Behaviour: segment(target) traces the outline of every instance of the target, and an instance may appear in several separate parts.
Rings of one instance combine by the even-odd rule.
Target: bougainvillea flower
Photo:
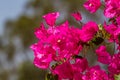
[[[102,37],[102,33],[104,36],[104,31],[108,38],[110,34],[110,39],[114,41],[118,46],[120,49],[120,35],[119,20],[119,16],[115,16],[116,19],[114,19],[118,25],[114,24],[113,23],[109,25],[105,24],[103,26],[105,27],[103,27],[99,30],[98,26],[99,25],[94,22],[90,21],[83,25],[82,28],[83,29],[75,28],[74,26],[70,26],[67,20],[65,23],[59,25],[55,25],[56,20],[60,14],[57,12],[53,13],[50,13],[43,16],[46,22],[50,27],[45,27],[43,23],[41,24],[39,28],[35,29],[35,35],[38,39],[38,42],[32,45],[31,47],[34,52],[34,65],[42,69],[50,69],[52,78],[53,77],[56,76],[58,77],[58,80],[114,80],[114,75],[119,74],[120,74],[120,51],[118,54],[114,54],[112,57],[108,52],[107,53],[106,46],[101,46],[96,49],[97,59],[98,57],[98,62],[109,65],[108,66],[108,74],[106,74],[106,72],[104,70],[100,69],[100,66],[96,66],[90,67],[86,58],[81,56],[80,55],[81,50],[85,48],[83,47],[87,45],[90,47],[91,47],[91,43],[95,37],[96,41],[100,38],[104,39],[104,37]],[[84,4],[87,5],[90,9],[91,13],[92,13],[96,12],[97,8],[96,7],[100,2],[100,0],[89,0]],[[78,21],[82,19],[80,13],[73,13],[72,16]],[[111,4],[112,0],[105,0],[107,6],[111,5]],[[117,14],[119,13],[115,10]],[[109,39],[105,37],[105,38],[109,40]],[[116,6],[114,5],[112,5],[112,6]],[[100,34],[100,35],[98,34],[99,32]],[[102,31],[103,29],[103,33]],[[109,79],[108,77],[109,75]]]
[[[117,25],[120,26],[120,17],[119,15],[116,19]]]
[[[75,12],[71,14],[77,21],[83,20],[82,19],[80,12]]]
[[[81,59],[76,59],[75,63],[72,65],[75,72],[76,71],[82,72],[85,71],[88,67],[88,63],[87,59],[83,58]]]
[[[36,37],[42,41],[45,41],[47,39],[48,33],[46,29],[45,28],[43,23],[41,23],[39,28],[36,28],[34,33]]]
[[[48,55],[47,57],[46,55],[47,59],[44,59],[37,57],[34,58],[34,62],[33,62],[36,67],[43,69],[47,69],[49,66],[51,59],[52,59],[51,56]],[[49,60],[49,61],[46,60],[50,59]]]
[[[84,80],[82,78],[82,74],[79,72],[74,72],[74,79],[72,80]]]
[[[104,24],[104,29],[105,29],[108,34],[109,32],[110,37],[109,40],[110,42],[114,42],[115,38],[114,34],[117,29],[117,26],[113,24],[108,25]]]
[[[54,58],[56,52],[55,51],[51,46],[46,44],[46,45],[40,42],[37,43],[32,45],[31,47],[34,52],[34,56],[35,56],[34,62],[35,66],[38,66],[36,67],[44,69],[48,68],[50,63]]]
[[[106,17],[111,18],[115,16],[116,14],[116,13],[113,9],[112,11],[113,8],[114,7],[110,6],[109,7],[105,9],[104,14]]]
[[[83,42],[87,42],[93,39],[94,35],[96,34],[99,29],[98,30],[98,26],[95,22],[89,21],[91,22],[87,22],[82,28],[81,32],[81,36],[80,37]]]
[[[43,16],[43,17],[48,25],[50,26],[54,26],[57,18],[59,17],[59,12],[52,12],[54,13],[49,13]]]
[[[117,29],[114,33],[115,42],[119,44],[120,44],[120,28],[117,28]]]
[[[77,67],[81,66],[80,65],[78,62],[77,64],[79,64],[79,66],[78,65],[76,66],[76,64],[75,65],[70,64],[70,62],[64,62],[63,64],[56,66],[54,70],[53,69],[53,74],[57,74],[59,78],[59,80],[67,79],[68,80],[72,79],[75,80],[82,80],[82,75],[80,71],[78,70],[77,69],[77,68],[75,70],[75,67]],[[83,68],[85,67],[83,66],[82,66]],[[83,64],[84,64],[84,63],[83,62]],[[74,67],[73,67],[73,66],[74,66]]]
[[[71,64],[68,62],[66,62],[62,64],[55,67],[54,72],[54,74],[56,74],[60,77],[58,78],[65,79],[73,79],[74,73],[73,75],[73,70]]]
[[[95,67],[97,66],[94,66],[89,69],[87,71],[83,77],[81,78],[84,80],[109,80],[108,76],[105,71],[98,68]]]
[[[104,24],[104,28],[107,32],[108,33],[112,35],[113,33],[114,35],[114,32],[118,29],[116,28],[118,27],[113,24],[108,25]]]
[[[68,22],[63,23],[62,25],[56,26],[57,27],[50,29],[49,27],[48,32],[50,35],[47,39],[47,42],[51,44],[52,45],[54,49],[58,51],[58,55],[60,59],[61,58],[65,57],[67,59],[71,58],[69,57],[71,56],[77,54],[75,55],[79,54],[79,53],[82,49],[82,47],[80,43],[79,45],[80,38],[78,37],[80,35],[79,30],[80,29],[74,28],[69,26]],[[77,34],[78,36],[76,36]]]
[[[110,64],[111,60],[111,56],[110,55],[107,51],[106,48],[106,46],[101,45],[97,50],[96,48],[96,53],[98,57],[98,61],[104,64]]]
[[[109,72],[113,75],[116,74],[120,74],[120,53],[116,54],[114,54],[112,58],[112,60],[108,67]]]
[[[101,4],[100,0],[88,0],[88,1],[84,3],[84,7],[89,11],[91,12],[89,13],[94,13],[100,8]]]
[[[120,5],[119,7],[120,3],[120,0],[107,0],[105,4],[106,4],[106,8],[104,12],[104,15],[109,18],[111,18],[119,16],[120,12]]]

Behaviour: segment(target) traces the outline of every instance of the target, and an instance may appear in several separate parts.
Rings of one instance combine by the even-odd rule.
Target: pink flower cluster
[[[120,74],[120,29],[119,24],[120,24],[119,20],[120,20],[119,12],[119,7],[120,1],[118,0],[105,0],[105,10],[104,12],[105,16],[110,18],[110,19],[114,17],[116,21],[109,24],[104,23],[102,26],[102,23],[100,27],[96,22],[90,21],[83,24],[81,29],[70,26],[68,21],[66,21],[62,24],[58,25],[56,23],[57,18],[61,15],[57,12],[49,13],[43,16],[43,20],[44,19],[46,23],[41,23],[39,28],[35,29],[35,35],[38,39],[38,42],[32,45],[31,47],[34,52],[34,57],[35,55],[34,61],[34,65],[42,69],[49,69],[51,73],[54,76],[52,77],[57,76],[57,80],[115,80],[113,76],[118,75]],[[98,64],[95,66],[89,66],[88,60],[82,55],[86,55],[87,54],[82,52],[84,52],[84,48],[87,46],[91,47],[93,44],[97,45],[97,50],[96,48],[95,52],[97,56],[97,61],[103,64],[107,65],[107,70],[103,70]],[[95,12],[100,8],[101,4],[100,0],[88,0],[88,1],[84,3],[84,7],[93,14]],[[118,52],[111,55],[107,50],[107,49],[106,45],[101,45],[101,43],[106,41],[110,43],[115,43],[117,46],[117,50]],[[70,15],[77,21],[81,21],[82,19],[80,12],[75,12]],[[45,26],[47,24],[49,26]]]
[[[106,8],[104,13],[106,17],[107,17],[111,18],[117,16],[115,17],[119,16],[120,12],[120,5],[119,7],[120,3],[120,0],[105,0],[105,2]]]
[[[69,25],[68,21],[67,21],[61,25],[57,25],[53,24],[51,26],[51,23],[55,23],[56,19],[59,15],[59,13],[57,12],[53,13],[50,13],[46,15],[43,16],[43,18],[44,18],[46,22],[49,26],[50,27],[46,28],[43,23],[40,25],[40,27],[35,30],[35,34],[38,39],[39,39],[38,43],[35,44],[30,47],[33,49],[33,50],[35,54],[35,59],[34,64],[40,68],[48,68],[48,67],[50,63],[50,62],[55,61],[64,61],[64,59],[69,60],[70,60],[72,56],[77,55],[79,54],[83,47],[84,43],[88,42],[88,41],[92,40],[92,39],[97,32],[98,30],[98,25],[94,22],[91,21],[85,24],[83,28],[81,29],[76,28],[72,26],[69,26]]]
[[[88,0],[88,1],[84,3],[84,7],[89,11],[92,13],[94,13],[100,8],[101,4],[100,0]]]
[[[120,53],[114,54],[113,56],[109,55],[111,54],[107,52],[106,47],[107,46],[103,46],[103,45],[99,47],[96,51],[96,53],[98,57],[98,61],[104,64],[107,64],[108,65],[109,77],[110,75],[110,80],[112,79],[113,80],[115,79],[113,79],[114,77],[115,73],[116,75],[120,74]],[[105,80],[106,80],[106,79],[105,78]]]

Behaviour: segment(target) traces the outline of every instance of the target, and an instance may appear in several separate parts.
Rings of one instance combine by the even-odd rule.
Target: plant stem
[[[116,50],[115,49],[115,39],[114,41],[113,52],[114,55],[115,53]]]

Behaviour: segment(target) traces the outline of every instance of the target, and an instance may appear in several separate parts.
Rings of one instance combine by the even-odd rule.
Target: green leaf
[[[118,39],[120,42],[120,35],[118,35]]]
[[[103,30],[103,26],[100,24],[98,25],[99,29],[99,30]]]
[[[114,76],[115,80],[120,80],[120,74],[118,75],[116,75]]]
[[[104,40],[102,37],[96,37],[96,38],[92,40],[92,44],[93,42],[96,46],[97,45],[101,44]]]
[[[50,73],[49,72],[46,76],[46,80],[54,80],[53,75]]]
[[[56,75],[52,75],[52,73],[48,73],[46,76],[45,80],[58,80],[58,76]]]

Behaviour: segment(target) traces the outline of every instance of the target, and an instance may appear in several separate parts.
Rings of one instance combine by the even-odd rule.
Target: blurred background
[[[102,23],[105,21],[102,19],[105,19],[102,12],[102,6],[96,13],[92,15],[87,11],[84,9],[82,5],[85,1],[86,0],[0,0],[0,43],[0,80],[45,80],[45,75],[47,71],[36,68],[33,64],[33,58],[34,58],[32,50],[30,49],[30,45],[36,42],[37,42],[37,40],[34,35],[34,28],[39,27],[39,25],[42,20],[42,15],[47,14],[45,13],[58,11],[62,14],[61,15],[57,22],[58,24],[63,22],[68,19],[71,25],[76,25],[74,26],[79,27],[79,25],[70,15],[70,13],[76,11],[80,11],[83,17],[83,20],[81,21],[85,22],[91,20],[95,21],[98,23]],[[91,59],[91,63],[94,63],[94,60]],[[93,57],[95,56],[91,55],[89,56]]]

